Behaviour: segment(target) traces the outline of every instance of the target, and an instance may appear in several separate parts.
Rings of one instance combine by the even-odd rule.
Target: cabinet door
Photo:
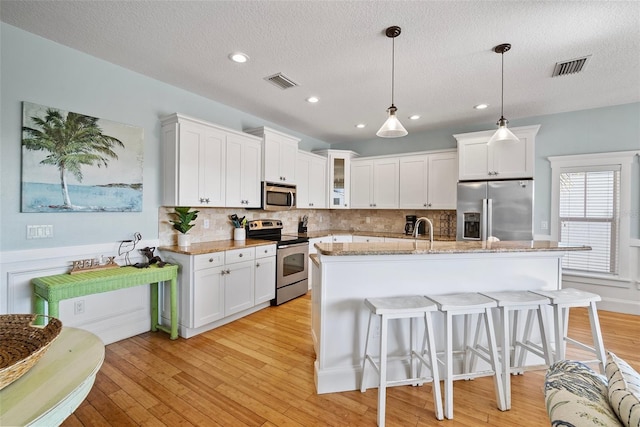
[[[224,304],[225,294],[223,284],[223,271],[225,267],[221,267],[202,269],[194,272],[193,295],[193,327],[196,328],[212,322],[221,319],[225,316],[224,309]]]
[[[186,123],[180,123],[178,135],[178,158],[176,167],[178,168],[177,185],[176,193],[177,197],[176,201],[177,205],[190,206],[200,206],[200,194],[201,190],[200,185],[200,159],[201,155],[200,151],[204,144],[205,135],[201,127]]]
[[[272,257],[260,258],[255,261],[255,290],[254,297],[255,305],[275,299],[276,260],[275,256]]]
[[[200,146],[199,179],[201,190],[199,196],[200,205],[204,206],[221,207],[225,205],[225,160],[226,136],[224,132],[214,129],[204,129],[204,138]]]
[[[489,155],[490,171],[495,179],[520,178],[533,178],[534,170],[533,162],[534,156],[533,142],[530,138],[519,136],[519,142],[498,143],[492,144],[489,148]]]
[[[295,164],[297,155],[298,145],[297,140],[287,138],[281,135],[273,133],[265,133],[264,138],[264,180],[270,182],[279,183],[296,184],[296,168]]]
[[[245,138],[239,135],[229,135],[227,138],[226,151],[226,206],[231,207],[259,207],[261,202],[260,198],[261,154],[261,143],[251,138]]]
[[[299,209],[304,209],[312,207],[311,200],[310,177],[311,163],[312,165],[311,157],[303,153],[299,153],[296,160],[296,178],[297,182],[296,187],[296,197],[297,195],[296,206]]]
[[[427,208],[428,200],[428,188],[427,184],[428,174],[428,158],[425,154],[400,158],[399,169],[399,208],[423,209]]]
[[[224,315],[227,316],[243,311],[254,306],[254,261],[249,261],[224,266],[226,273],[224,276]]]
[[[309,165],[308,183],[309,193],[309,202],[313,208],[326,208],[327,194],[326,186],[327,160],[324,158],[312,158]],[[296,174],[296,179],[300,179],[299,178]]]
[[[283,178],[283,182],[290,184],[297,184],[296,169],[296,161],[298,146],[297,141],[283,139],[280,143],[280,173]]]
[[[398,209],[399,178],[399,158],[390,158],[388,159],[379,159],[374,161],[373,180],[373,207],[377,208]]]
[[[351,164],[351,208],[373,208],[373,170],[374,168],[373,161],[353,161]]]
[[[329,187],[328,191],[329,195],[329,208],[334,209],[345,209],[349,208],[350,202],[350,176],[351,170],[349,157],[330,154],[329,157]]]
[[[484,180],[492,178],[489,174],[490,168],[487,140],[478,140],[458,143],[459,167],[459,180]]]
[[[428,209],[456,209],[457,201],[457,184],[458,170],[457,172],[458,161],[456,153],[444,153],[440,154],[432,154],[428,156]]]
[[[353,236],[352,237],[352,242],[357,243],[361,242],[366,243],[383,242],[386,240],[382,237],[366,236],[361,236],[355,235]]]

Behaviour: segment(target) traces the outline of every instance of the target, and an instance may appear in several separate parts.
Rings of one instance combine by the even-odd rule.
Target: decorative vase
[[[185,247],[186,247],[190,246],[191,242],[191,236],[187,234],[181,234],[178,234],[178,246]]]

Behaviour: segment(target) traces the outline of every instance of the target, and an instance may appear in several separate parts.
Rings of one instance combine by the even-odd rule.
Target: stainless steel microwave
[[[291,209],[296,207],[296,185],[275,184],[277,183],[262,182],[262,209],[272,211]]]

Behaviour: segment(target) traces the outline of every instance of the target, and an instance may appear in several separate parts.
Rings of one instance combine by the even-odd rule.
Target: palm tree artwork
[[[141,204],[142,176],[141,170],[142,150],[142,129],[134,128],[133,136],[139,134],[139,148],[137,157],[134,150],[131,159],[121,136],[105,133],[102,124],[109,122],[89,116],[25,102],[23,124],[23,212],[82,211],[138,211]],[[128,127],[110,122],[116,125],[109,128],[117,132],[118,125]],[[122,133],[126,137],[132,135],[131,130]],[[106,168],[116,165],[113,173]],[[51,193],[57,185],[57,196]],[[139,169],[138,173],[125,169]],[[84,182],[88,174],[90,183]]]

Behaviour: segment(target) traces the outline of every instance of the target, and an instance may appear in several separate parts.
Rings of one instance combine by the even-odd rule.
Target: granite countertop
[[[188,255],[196,255],[219,252],[236,249],[240,249],[259,246],[275,244],[275,242],[266,240],[254,239],[247,239],[243,241],[231,240],[223,240],[193,243],[189,247],[173,246],[162,246],[157,249],[161,250]]]
[[[496,242],[478,241],[471,242],[467,241],[434,241],[432,245],[429,241],[408,239],[407,242],[384,242],[362,243],[317,243],[315,246],[319,254],[332,256],[399,255],[434,254],[479,253],[531,252],[560,251],[573,251],[592,250],[587,246],[563,246],[553,241],[500,241]]]
[[[328,230],[313,231],[305,233],[300,233],[301,236],[305,236],[309,238],[313,238],[324,237],[332,235],[353,235],[375,237],[392,238],[407,239],[413,241],[415,237],[403,233],[391,232],[366,231],[360,230],[344,230],[330,229]],[[443,236],[434,234],[434,241],[456,241],[456,236]],[[429,234],[418,236],[418,240],[429,240]]]

